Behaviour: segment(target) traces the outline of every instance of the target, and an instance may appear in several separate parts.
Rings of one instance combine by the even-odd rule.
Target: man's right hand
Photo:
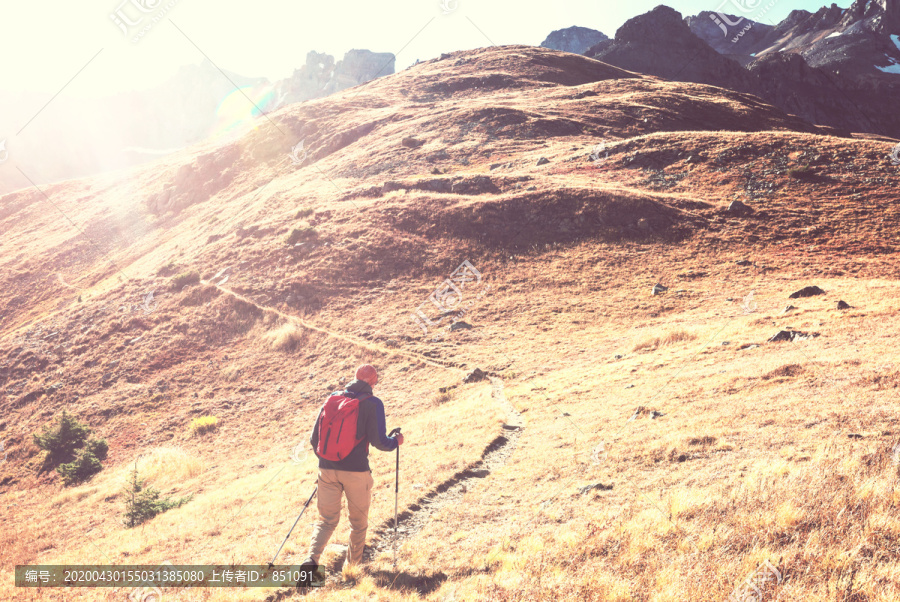
[[[402,434],[400,433],[399,433],[393,437],[398,441],[398,445],[402,445],[404,441],[404,438]]]

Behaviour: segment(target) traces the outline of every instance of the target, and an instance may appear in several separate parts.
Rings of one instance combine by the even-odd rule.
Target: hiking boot
[[[305,579],[298,580],[297,585],[297,589],[304,589],[310,587],[318,587],[324,585],[326,578],[324,571],[322,571],[320,566],[310,560],[308,560],[300,565],[300,570],[309,572],[310,571],[313,573],[312,578],[304,580]]]

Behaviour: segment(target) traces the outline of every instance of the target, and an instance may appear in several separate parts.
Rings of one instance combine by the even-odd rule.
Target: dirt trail
[[[398,515],[398,531],[395,539],[392,518],[372,531],[375,541],[366,550],[365,559],[370,560],[382,551],[392,551],[395,545],[399,548],[403,542],[415,536],[425,525],[433,514],[448,505],[455,503],[472,488],[478,487],[478,480],[486,478],[492,472],[502,467],[514,451],[522,430],[521,416],[506,399],[503,390],[503,383],[498,377],[491,378],[493,389],[492,396],[507,414],[501,433],[487,446],[480,460],[454,475],[420,498],[406,510]]]
[[[407,351],[382,346],[363,339],[356,338],[311,324],[296,316],[286,314],[277,309],[262,305],[247,297],[208,281],[201,281],[202,284],[212,285],[219,290],[235,298],[252,305],[264,312],[270,313],[297,324],[303,327],[344,341],[360,347],[387,355],[401,355],[413,360],[422,362],[435,367],[460,371],[464,371],[464,367],[447,362],[443,363],[427,357]]]
[[[371,531],[371,540],[365,551],[365,561],[370,560],[382,552],[389,552],[414,536],[426,525],[432,515],[447,505],[455,503],[467,493],[470,488],[478,487],[478,481],[485,478],[504,465],[515,450],[523,428],[522,416],[505,397],[503,381],[499,377],[491,376],[492,396],[505,413],[506,417],[500,433],[484,450],[481,459],[439,484],[398,515],[398,529],[395,537],[392,517]],[[331,336],[366,349],[386,354],[396,354],[440,368],[461,372],[465,369],[458,365],[440,362],[415,353],[385,347],[311,324],[300,318],[260,304],[244,296],[218,285],[212,284],[219,290],[256,307],[262,311],[274,314],[308,329]],[[266,598],[266,602],[275,602],[289,597],[294,589],[282,589]],[[329,580],[338,585],[339,580],[333,577]]]

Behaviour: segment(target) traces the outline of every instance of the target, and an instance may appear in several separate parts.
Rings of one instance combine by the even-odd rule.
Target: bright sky
[[[355,0],[263,0],[230,3],[211,0],[89,0],[77,2],[4,2],[1,25],[0,92],[55,94],[71,79],[75,78],[62,94],[73,97],[90,97],[128,90],[149,88],[172,76],[181,65],[200,63],[205,55],[222,68],[247,76],[263,76],[272,81],[289,76],[294,69],[302,65],[309,50],[325,51],[339,59],[352,47],[396,54],[398,71],[417,60],[431,59],[443,52],[499,44],[539,44],[551,30],[577,25],[598,29],[612,37],[623,21],[656,7],[660,0],[568,0],[538,3],[509,0],[445,0],[450,14],[442,14],[441,0],[393,0],[386,2]],[[771,2],[775,2],[767,17],[777,22],[795,8],[815,11],[824,4],[819,0],[672,0],[668,4],[685,15],[711,10],[751,17]],[[143,23],[130,29],[131,38],[161,12],[165,14],[136,44],[130,41],[109,16],[117,11],[135,23],[143,15]],[[152,7],[145,14],[137,7]],[[837,4],[848,7],[849,0]]]

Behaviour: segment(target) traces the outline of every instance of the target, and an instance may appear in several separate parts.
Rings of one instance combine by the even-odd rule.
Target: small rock
[[[843,300],[839,300],[837,304],[837,309],[842,310],[850,309],[852,307],[844,301]]]
[[[608,491],[613,489],[613,485],[605,485],[599,482],[593,484],[587,485],[579,488],[579,492],[581,495],[585,495],[593,490]]]
[[[660,283],[656,283],[653,287],[651,293],[651,295],[657,295],[662,293],[668,290],[668,287],[665,286]]]
[[[629,384],[624,387],[625,389],[629,389],[634,387],[634,384]]]
[[[748,266],[752,265],[752,262],[748,260],[744,259],[736,261],[738,262],[735,263],[740,266]]]
[[[735,200],[730,203],[727,209],[728,212],[737,215],[745,215],[753,212],[753,209],[744,203],[740,201]]]
[[[803,340],[819,336],[818,333],[809,333],[798,331],[782,330],[777,333],[768,339],[768,342],[793,341]]]
[[[665,413],[659,411],[653,410],[651,413],[650,418],[653,419],[660,417],[665,415]]]
[[[722,341],[721,344],[722,346],[726,346],[730,344],[730,342],[728,341]]]
[[[849,433],[848,436],[848,438],[857,439],[862,439],[863,437],[863,435],[856,433]]]
[[[824,290],[817,286],[807,286],[789,295],[789,298],[802,298],[825,294]]]
[[[624,356],[618,354],[614,356],[614,359],[622,359],[623,357]]]
[[[451,324],[449,328],[450,332],[464,329],[471,329],[472,327],[471,325],[463,321],[458,321]]]
[[[547,164],[550,162],[546,157],[540,157],[535,165],[539,166]]]
[[[420,140],[413,137],[407,136],[409,137],[404,137],[401,141],[401,145],[408,148],[417,148],[425,143],[423,140]]]
[[[468,373],[467,373],[463,380],[464,383],[478,382],[485,379],[487,376],[485,372],[478,368],[476,368]]]

